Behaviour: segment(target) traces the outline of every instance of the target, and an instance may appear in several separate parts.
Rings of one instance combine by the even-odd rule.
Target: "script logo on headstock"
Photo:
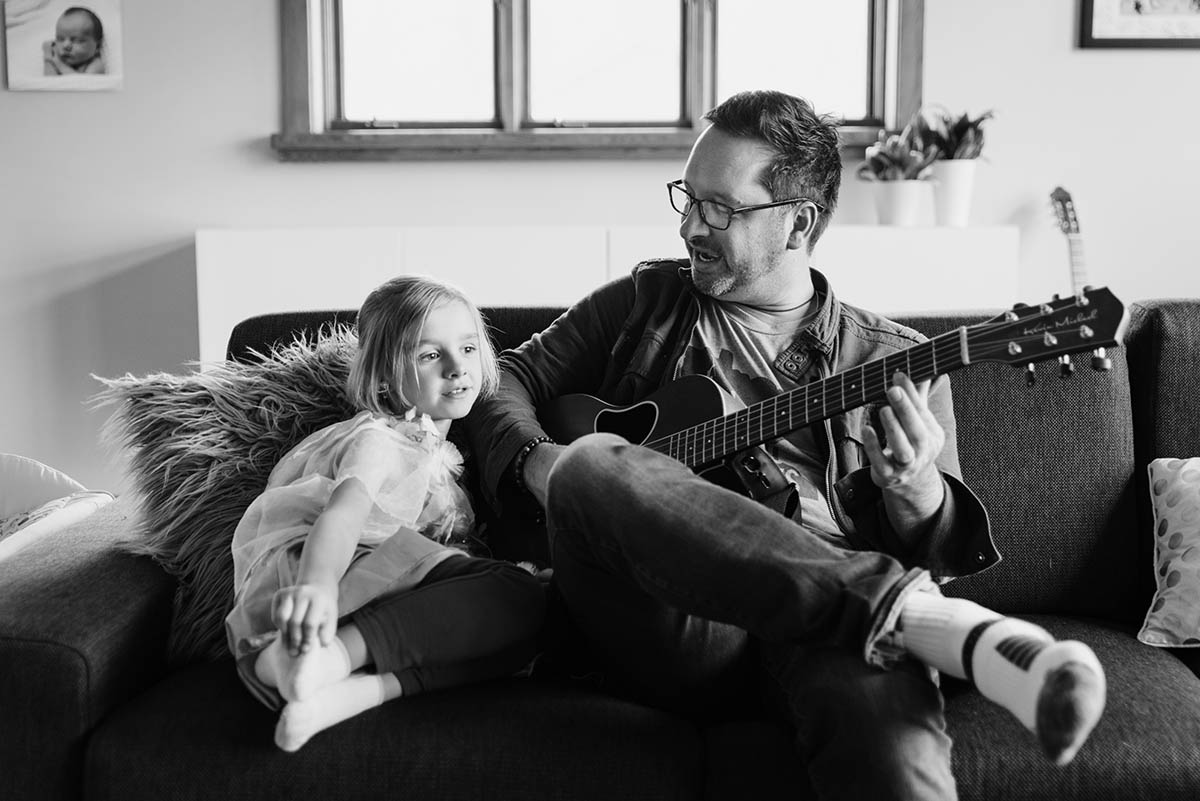
[[[1050,330],[1058,330],[1069,327],[1076,327],[1084,323],[1095,320],[1099,313],[1095,308],[1087,312],[1081,311],[1074,314],[1069,314],[1057,320],[1042,323],[1038,325],[1024,328],[1022,332],[1025,336],[1033,335]]]

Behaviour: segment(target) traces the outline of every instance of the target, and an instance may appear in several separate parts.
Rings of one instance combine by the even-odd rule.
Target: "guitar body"
[[[559,442],[568,443],[590,433],[613,433],[635,444],[644,444],[730,414],[742,408],[742,404],[706,376],[693,375],[683,377],[656,391],[639,403],[621,408],[586,394],[565,395],[542,405],[538,411],[539,420],[549,435]],[[772,458],[759,446],[740,451],[716,463],[696,466],[696,472],[711,482],[744,494],[788,514],[791,487]]]

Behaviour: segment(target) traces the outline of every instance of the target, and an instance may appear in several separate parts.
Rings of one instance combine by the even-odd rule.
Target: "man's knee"
[[[603,433],[594,433],[583,436],[571,443],[555,462],[548,478],[549,493],[551,497],[564,489],[573,492],[586,491],[611,478],[621,475],[619,451],[631,445],[618,435]]]

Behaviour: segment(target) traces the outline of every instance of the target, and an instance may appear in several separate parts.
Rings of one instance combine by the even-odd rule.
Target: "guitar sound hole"
[[[645,402],[625,409],[603,410],[598,413],[595,420],[595,431],[616,434],[635,444],[642,444],[648,439],[656,424],[658,413],[656,404]]]

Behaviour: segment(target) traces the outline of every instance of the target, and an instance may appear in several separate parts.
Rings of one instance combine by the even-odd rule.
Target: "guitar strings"
[[[694,467],[706,465],[720,460],[731,452],[744,449],[885,396],[889,387],[888,376],[902,369],[916,383],[965,367],[961,351],[961,329],[954,329],[906,349],[767,399],[723,418],[718,418],[645,443],[649,447]],[[1031,342],[1049,346],[1045,332],[1034,332],[1013,338],[1004,338],[1003,344],[994,343],[991,347],[1011,362],[1025,361],[1020,356]],[[1012,327],[1012,322],[1004,321],[967,330],[968,355],[973,341],[989,334],[995,340],[993,328]],[[995,360],[987,348],[979,348],[976,341],[977,349],[970,361]],[[1053,356],[1044,354],[1031,361],[1046,360]],[[820,411],[820,415],[808,416],[809,408]],[[1015,344],[1019,353],[1011,352]],[[845,384],[849,375],[853,383]],[[756,428],[755,437],[749,433]]]

